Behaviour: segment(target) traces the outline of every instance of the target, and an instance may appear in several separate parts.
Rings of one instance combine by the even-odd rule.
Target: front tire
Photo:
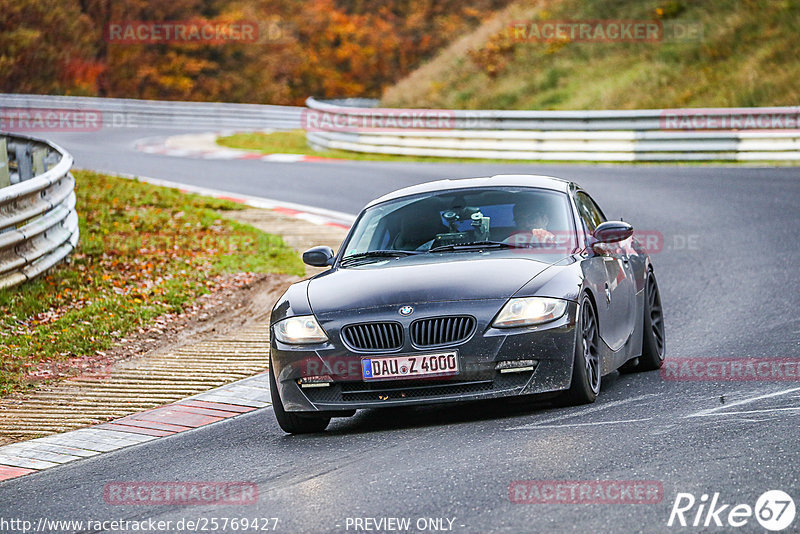
[[[579,319],[576,327],[578,334],[575,350],[571,386],[564,396],[563,403],[569,405],[578,405],[591,403],[595,401],[600,390],[601,380],[601,366],[599,348],[599,338],[597,324],[597,316],[590,298],[584,294],[579,310]]]
[[[270,383],[270,393],[275,416],[279,425],[285,433],[295,434],[318,433],[324,431],[330,422],[330,417],[321,416],[313,414],[306,414],[294,413],[285,411],[281,400],[278,393],[277,382],[273,371],[272,362],[270,361],[269,377]]]

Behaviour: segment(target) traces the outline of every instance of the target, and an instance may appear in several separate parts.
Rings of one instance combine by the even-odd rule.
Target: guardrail
[[[90,131],[94,124],[95,129],[129,127],[200,130],[234,129],[239,130],[278,129],[299,129],[302,107],[247,104],[163,101],[88,97],[74,97],[39,95],[0,94],[0,129],[9,129],[9,124],[20,123],[20,115],[42,113],[61,110],[67,112],[79,111],[93,113],[91,124],[82,126]],[[30,116],[27,122],[32,123]]]
[[[0,94],[0,130],[9,119],[20,121],[20,114],[54,111],[94,113],[96,128],[123,127],[157,128],[204,131],[213,130],[306,129],[308,142],[314,148],[400,155],[513,160],[591,161],[677,161],[710,160],[745,161],[800,160],[800,107],[573,111],[463,110],[384,109],[371,107],[376,102],[367,98],[322,102],[309,97],[306,108],[248,104],[158,101],[57,96]],[[380,127],[360,127],[365,123],[382,122]]]
[[[766,160],[800,160],[800,107],[577,111],[486,111],[359,108],[335,105],[309,98],[303,122],[309,144],[318,150],[335,149],[358,152],[400,155],[518,160],[591,161],[680,161],[703,160],[761,161]]]
[[[73,157],[60,147],[51,143],[25,136],[0,134],[0,288],[11,287],[40,275],[64,259],[77,245],[79,237],[78,218],[75,209],[76,198],[74,192],[75,180],[69,172],[73,163]]]

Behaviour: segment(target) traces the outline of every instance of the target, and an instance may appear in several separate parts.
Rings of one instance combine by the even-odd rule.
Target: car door
[[[629,256],[629,248],[625,242],[599,247],[587,260],[591,271],[602,284],[597,297],[599,332],[605,343],[614,351],[621,349],[633,332],[636,313],[635,298],[635,279]],[[587,233],[592,234],[599,224],[606,221],[605,216],[591,197],[583,191],[578,191],[575,196],[576,205]]]

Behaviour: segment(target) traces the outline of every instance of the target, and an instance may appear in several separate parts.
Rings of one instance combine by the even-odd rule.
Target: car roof
[[[542,175],[520,174],[504,174],[487,177],[456,179],[447,179],[428,182],[400,189],[380,197],[370,202],[367,207],[387,201],[408,196],[447,190],[472,188],[493,187],[528,187],[552,190],[567,193],[572,182],[560,178]]]

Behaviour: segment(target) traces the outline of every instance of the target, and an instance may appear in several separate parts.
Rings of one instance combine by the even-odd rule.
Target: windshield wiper
[[[468,250],[491,248],[527,248],[524,246],[506,242],[494,241],[478,241],[472,242],[443,245],[435,247],[428,250],[429,253]]]
[[[421,253],[418,251],[396,250],[376,250],[372,251],[369,251],[353,254],[346,256],[341,260],[340,264],[345,265],[353,263],[360,260],[368,260],[377,258],[392,257],[403,257]]]

